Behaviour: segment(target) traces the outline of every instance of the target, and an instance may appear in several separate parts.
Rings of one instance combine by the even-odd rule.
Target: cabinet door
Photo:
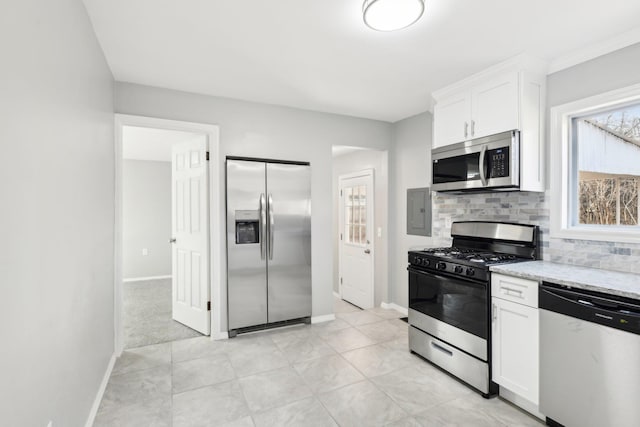
[[[532,403],[538,406],[539,380],[538,376],[539,368],[539,341],[538,332],[539,326],[538,309],[492,297],[492,353],[493,357],[492,366],[492,375],[494,382],[523,397]]]
[[[519,128],[519,116],[518,73],[513,72],[491,80],[474,88],[471,96],[472,110],[470,130],[470,134],[471,138],[477,138]]]
[[[443,99],[436,104],[434,108],[434,132],[433,147],[439,147],[464,141],[469,139],[471,106],[471,97],[470,92],[463,92]]]

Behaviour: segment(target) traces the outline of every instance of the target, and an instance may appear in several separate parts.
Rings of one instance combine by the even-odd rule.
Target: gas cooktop
[[[452,247],[448,247],[444,248],[426,248],[416,252],[426,255],[431,255],[432,257],[441,259],[445,261],[449,260],[462,261],[467,261],[473,265],[491,265],[500,263],[517,262],[530,259],[517,257],[516,255],[494,252],[478,251],[477,249]]]
[[[453,245],[449,247],[429,248],[409,251],[409,262],[411,266],[426,270],[434,271],[477,280],[487,281],[489,277],[489,267],[493,265],[535,260],[538,256],[537,248],[538,230],[537,226],[504,223],[482,222],[470,222],[454,222],[452,229]]]

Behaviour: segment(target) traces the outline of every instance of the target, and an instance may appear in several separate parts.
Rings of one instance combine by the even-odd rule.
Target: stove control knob
[[[422,265],[425,266],[429,266],[430,264],[430,260],[426,259],[422,259]]]
[[[461,265],[460,267],[459,265],[454,267],[454,272],[460,274],[458,273],[462,273],[463,269]]]
[[[438,262],[436,265],[436,269],[441,270],[445,270],[446,268],[446,264],[443,262]]]
[[[467,268],[466,271],[466,275],[469,276],[474,276],[475,272],[476,271],[472,268]]]

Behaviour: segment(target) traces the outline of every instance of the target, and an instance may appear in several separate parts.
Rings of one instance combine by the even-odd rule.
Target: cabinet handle
[[[471,136],[473,137],[475,133],[475,121],[473,120],[471,120]]]
[[[464,137],[467,138],[468,136],[468,122],[465,121],[464,126]]]
[[[511,288],[507,287],[501,287],[501,289],[503,292],[505,294],[518,297],[522,297],[523,291],[521,290]]]
[[[494,322],[497,320],[497,309],[495,303],[493,303],[492,306],[492,318]]]

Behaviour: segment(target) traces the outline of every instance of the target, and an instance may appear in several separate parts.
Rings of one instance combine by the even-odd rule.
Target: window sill
[[[576,227],[556,229],[550,230],[550,238],[555,239],[565,239],[582,240],[597,241],[619,243],[640,243],[640,230],[630,230],[617,228],[613,230],[596,226],[592,227]]]

